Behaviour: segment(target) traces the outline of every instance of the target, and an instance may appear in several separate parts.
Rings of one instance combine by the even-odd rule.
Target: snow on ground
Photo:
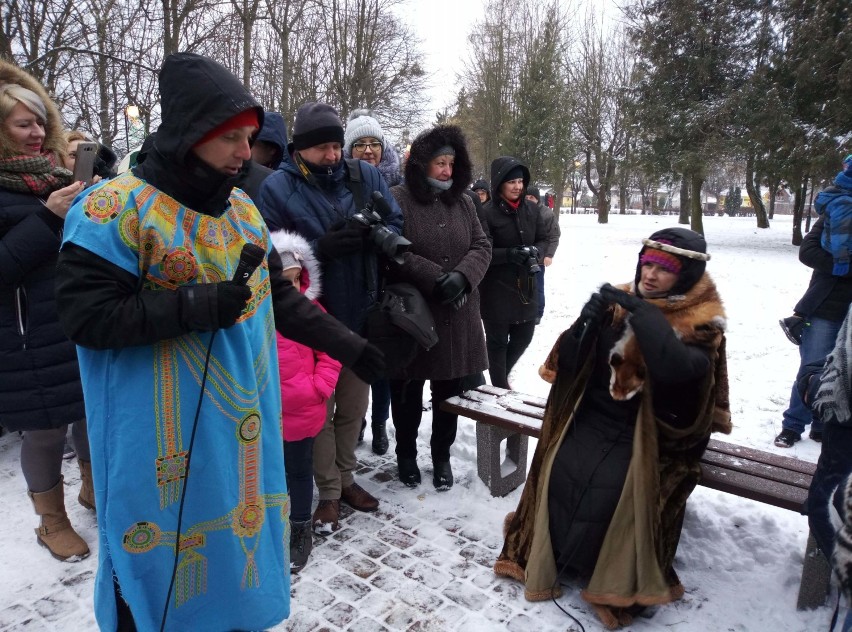
[[[500,549],[502,517],[517,506],[520,488],[504,498],[493,498],[476,474],[476,442],[473,422],[461,418],[452,460],[457,483],[450,492],[439,494],[432,489],[428,445],[429,413],[425,413],[420,448],[424,484],[414,491],[397,482],[393,454],[378,458],[369,450],[369,437],[359,449],[359,481],[383,501],[376,515],[345,511],[341,530],[327,540],[317,537],[309,566],[293,581],[291,618],[274,630],[291,630],[544,631],[579,630],[552,602],[528,604],[516,582],[496,578],[489,569]],[[639,617],[629,629],[646,632],[739,631],[795,632],[829,628],[830,607],[799,613],[795,607],[807,531],[806,517],[700,487],[690,499],[676,565],[686,589],[685,599]],[[820,445],[806,439],[788,451],[773,446],[798,363],[797,348],[787,341],[778,326],[807,287],[810,271],[800,264],[790,243],[790,218],[775,219],[770,230],[757,230],[753,218],[705,217],[705,230],[712,258],[707,267],[717,283],[729,314],[728,350],[734,432],[724,440],[816,462]],[[93,549],[92,557],[74,565],[56,562],[36,543],[32,529],[37,525],[20,472],[18,437],[9,434],[0,438],[0,505],[8,518],[0,523],[0,630],[88,631],[96,628],[92,611],[92,591],[97,549],[95,517],[75,503],[80,478],[73,461],[65,465],[68,504],[72,522]],[[677,221],[674,216],[611,215],[609,225],[598,225],[594,215],[561,215],[562,239],[556,258],[546,274],[547,311],[531,345],[511,376],[515,390],[546,396],[548,387],[535,373],[559,333],[571,323],[590,293],[603,283],[631,280],[642,238]],[[559,602],[592,631],[601,627],[571,585]]]

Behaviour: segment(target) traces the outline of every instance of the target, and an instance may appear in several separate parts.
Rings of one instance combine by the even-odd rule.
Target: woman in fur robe
[[[681,530],[686,500],[700,479],[699,460],[712,431],[730,432],[724,329],[726,315],[712,279],[705,273],[706,243],[700,235],[684,228],[663,229],[644,241],[633,282],[617,287],[605,284],[583,308],[578,320],[560,337],[539,373],[552,384],[540,438],[519,506],[504,522],[505,542],[494,573],[524,582],[527,600],[543,600],[560,595],[559,576],[565,574],[588,582],[582,596],[611,630],[628,623],[637,607],[665,603],[682,597],[684,590],[672,566]]]

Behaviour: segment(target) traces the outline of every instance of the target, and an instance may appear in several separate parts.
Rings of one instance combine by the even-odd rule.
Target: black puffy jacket
[[[84,418],[84,406],[75,345],[64,335],[58,320],[54,290],[55,271],[60,244],[63,221],[48,210],[35,195],[0,189],[0,424],[10,430],[34,430],[54,428]]]

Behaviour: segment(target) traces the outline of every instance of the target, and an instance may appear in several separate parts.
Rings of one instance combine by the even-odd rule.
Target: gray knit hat
[[[380,124],[376,118],[372,115],[370,110],[362,109],[355,109],[350,115],[346,127],[344,137],[344,148],[351,153],[352,144],[361,138],[372,137],[382,142],[384,147],[384,134]]]
[[[327,104],[318,102],[308,102],[300,106],[297,111],[294,123],[292,140],[294,148],[298,150],[305,149],[328,142],[344,142],[343,126],[336,109]]]

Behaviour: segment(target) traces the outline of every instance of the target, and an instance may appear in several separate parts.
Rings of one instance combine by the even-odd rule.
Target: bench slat
[[[702,463],[702,479],[700,484],[707,487],[781,508],[787,509],[798,512],[807,497],[807,489],[752,476],[723,467]]]
[[[442,408],[448,412],[470,418],[476,421],[511,430],[528,436],[539,437],[541,427],[535,428],[530,425],[532,421],[529,417],[500,408],[500,417],[495,419],[493,409],[484,408],[481,402],[458,398],[452,398],[441,404]]]
[[[817,465],[814,463],[795,458],[762,451],[718,440],[711,439],[708,448],[715,451],[750,460],[799,472],[811,476],[814,474]]]
[[[755,477],[798,487],[807,490],[810,485],[812,476],[808,474],[758,462],[749,460],[740,455],[734,456],[716,451],[708,447],[702,456],[701,462],[750,475]]]
[[[546,404],[546,398],[535,396],[490,385],[480,385],[476,390],[482,393],[498,396],[498,398],[507,397],[513,397],[519,399],[527,404],[538,407],[543,409]]]

